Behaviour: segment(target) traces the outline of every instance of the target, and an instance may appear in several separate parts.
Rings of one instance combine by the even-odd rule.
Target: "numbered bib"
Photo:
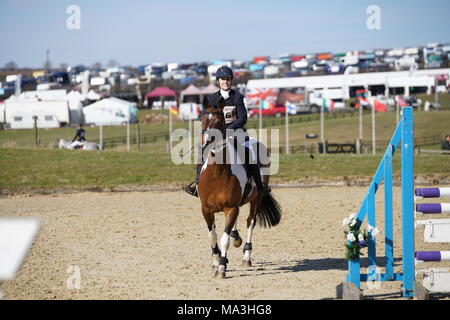
[[[235,119],[236,121],[236,106],[225,106],[223,110],[224,113],[225,123],[228,124],[232,123]]]

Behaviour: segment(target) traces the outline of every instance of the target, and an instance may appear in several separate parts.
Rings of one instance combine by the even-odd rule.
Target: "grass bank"
[[[23,191],[37,189],[55,189],[62,188],[66,189],[110,187],[126,185],[140,186],[145,185],[164,185],[179,186],[192,180],[194,176],[194,165],[174,165],[167,153],[137,152],[89,152],[66,150],[45,150],[6,148],[0,148],[0,188],[12,191]],[[370,179],[373,175],[382,155],[350,155],[346,154],[330,155],[316,155],[313,160],[306,154],[283,155],[279,156],[279,172],[272,177],[273,182],[296,182],[314,179],[327,180],[357,179],[363,177]],[[415,174],[424,175],[438,175],[450,178],[450,156],[442,155],[420,155],[415,157]],[[399,175],[400,171],[398,155],[394,162],[394,175]]]

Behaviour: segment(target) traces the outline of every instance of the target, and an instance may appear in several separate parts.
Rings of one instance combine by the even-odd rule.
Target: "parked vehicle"
[[[390,71],[391,67],[392,66],[388,63],[384,62],[370,62],[369,64],[368,62],[367,69],[365,69],[369,72],[383,72]]]
[[[335,63],[331,63],[326,65],[326,72],[332,74],[342,73],[344,71],[344,67],[342,65]]]
[[[251,109],[248,113],[248,117],[251,118],[258,118],[261,111],[261,113],[262,117],[280,117],[286,114],[286,107],[283,105],[276,105],[270,108],[264,109],[259,108],[253,109]]]
[[[440,68],[443,66],[444,60],[442,54],[431,54],[427,56],[426,63],[426,68]]]
[[[344,100],[343,93],[341,89],[315,90],[309,90],[306,88],[298,88],[296,93],[285,92],[281,92],[278,99],[278,103],[284,103],[284,101],[288,101],[296,106],[297,113],[320,113],[322,106],[324,106],[326,111],[338,109],[343,109],[345,106]]]
[[[416,65],[416,60],[414,56],[404,55],[406,56],[404,56],[400,58],[395,61],[395,68],[397,71],[406,70],[410,69],[415,63]]]

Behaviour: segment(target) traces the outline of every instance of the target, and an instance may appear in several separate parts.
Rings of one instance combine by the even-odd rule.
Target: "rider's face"
[[[220,89],[227,91],[231,89],[232,79],[230,78],[219,78],[218,80]]]

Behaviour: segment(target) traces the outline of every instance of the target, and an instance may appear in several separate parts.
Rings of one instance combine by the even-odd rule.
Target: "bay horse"
[[[225,104],[222,97],[219,101],[217,107],[212,107],[206,97],[202,103],[205,111],[201,119],[202,127],[201,143],[206,151],[202,155],[202,159],[206,159],[201,170],[198,183],[198,193],[201,203],[202,212],[208,228],[213,258],[213,269],[215,269],[215,276],[222,278],[226,277],[227,255],[231,240],[235,247],[240,247],[242,241],[237,229],[237,220],[241,206],[250,203],[250,209],[247,221],[247,238],[243,250],[244,254],[243,263],[246,267],[251,267],[252,233],[257,221],[263,227],[269,227],[276,226],[280,221],[282,212],[279,204],[270,193],[262,196],[257,191],[253,181],[251,193],[243,200],[245,181],[248,181],[248,175],[242,163],[234,164],[223,160],[236,149],[229,143],[230,139],[226,137],[226,125],[223,109]],[[219,244],[215,224],[215,215],[219,212],[224,212],[225,218],[225,228]],[[210,132],[215,131],[220,133],[222,142],[212,141]],[[265,183],[269,183],[269,174],[264,174],[261,178]],[[265,167],[270,170],[270,163]]]

